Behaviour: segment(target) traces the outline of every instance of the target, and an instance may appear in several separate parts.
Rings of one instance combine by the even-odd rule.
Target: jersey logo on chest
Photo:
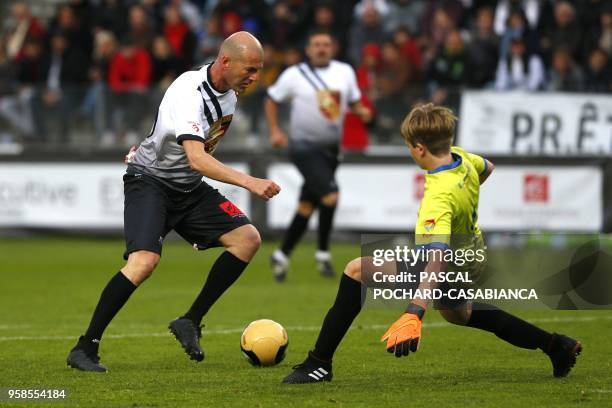
[[[321,112],[329,121],[336,122],[340,116],[341,110],[340,106],[340,102],[341,96],[340,91],[327,89],[320,89],[316,91],[316,96],[319,108]]]
[[[208,135],[204,143],[204,148],[207,153],[212,154],[215,150],[219,142],[223,137],[229,127],[234,115],[230,114],[220,118],[212,124],[209,130]]]

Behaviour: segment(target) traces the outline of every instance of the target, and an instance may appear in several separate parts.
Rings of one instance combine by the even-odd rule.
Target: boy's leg
[[[323,381],[330,381],[332,377],[332,358],[335,351],[362,307],[362,297],[361,268],[362,258],[358,258],[348,263],[340,282],[336,300],[326,315],[313,351],[309,352],[307,359],[282,381],[286,384],[305,383]]]
[[[566,376],[574,364],[577,356],[580,352],[582,347],[579,342],[566,336],[548,332],[500,309],[492,305],[479,303],[467,303],[454,310],[440,310],[443,317],[448,321],[452,323],[480,329],[493,333],[501,339],[517,347],[528,349],[540,349],[550,357],[553,364],[553,374],[557,377]]]

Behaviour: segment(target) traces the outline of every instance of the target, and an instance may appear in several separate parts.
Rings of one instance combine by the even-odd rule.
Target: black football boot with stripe
[[[331,381],[333,376],[332,371],[332,366],[331,361],[324,361],[314,356],[312,352],[309,352],[308,356],[304,362],[293,367],[294,371],[284,378],[282,382],[284,384],[301,384]]]

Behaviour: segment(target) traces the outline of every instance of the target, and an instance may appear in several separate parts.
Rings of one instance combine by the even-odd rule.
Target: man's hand
[[[136,153],[137,147],[132,145],[129,151],[124,158],[124,162],[125,164],[129,164],[132,160]]]
[[[288,144],[288,139],[285,133],[279,128],[272,128],[270,131],[270,141],[273,147],[286,147]]]
[[[249,181],[245,186],[251,193],[255,194],[266,201],[279,193],[281,189],[276,183],[270,180],[265,179],[261,179],[252,177]]]
[[[390,353],[394,353],[396,357],[407,356],[410,351],[415,352],[418,350],[419,343],[421,335],[421,329],[422,323],[418,316],[410,313],[404,313],[396,322],[392,324],[385,334],[382,336],[381,341],[387,340],[386,350]]]
[[[373,118],[373,113],[371,109],[361,104],[360,104],[355,108],[354,112],[363,122],[367,124],[371,122]]]

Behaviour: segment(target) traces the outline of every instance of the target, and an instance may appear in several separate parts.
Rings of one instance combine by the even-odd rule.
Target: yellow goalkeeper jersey
[[[487,170],[487,163],[485,159],[477,155],[471,154],[458,147],[452,146],[451,151],[454,162],[428,171],[425,177],[425,185],[423,198],[419,209],[415,233],[416,244],[420,247],[446,249],[450,244],[451,236],[480,237],[481,233],[478,224],[478,209],[480,184],[479,176]]]

